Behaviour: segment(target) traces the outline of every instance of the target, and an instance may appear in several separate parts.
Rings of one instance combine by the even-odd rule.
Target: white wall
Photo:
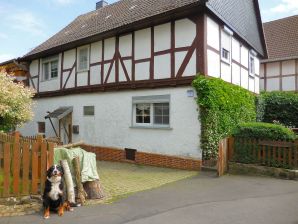
[[[34,110],[34,121],[28,123],[20,130],[23,135],[33,135],[37,133],[37,121],[43,121],[47,111],[52,111],[62,106],[73,106],[73,125],[79,125],[80,135],[73,135],[73,142],[83,140],[89,144],[122,148],[134,148],[146,152],[152,152],[164,154],[201,158],[201,151],[199,146],[200,140],[200,124],[198,120],[198,113],[195,98],[191,97],[187,97],[187,90],[193,89],[190,87],[179,87],[163,89],[130,91],[87,94],[65,96],[61,97],[38,99]],[[132,128],[132,97],[138,96],[166,95],[170,93],[170,130],[154,129],[140,129]],[[90,106],[95,105],[95,117],[83,117],[83,106]],[[46,136],[54,136],[54,133],[48,121],[46,122]]]
[[[293,91],[297,90],[296,87],[296,77],[298,74],[296,74],[296,61],[294,60],[284,60],[286,61],[269,62],[263,63],[260,68],[261,80],[260,85],[261,89],[263,89],[267,91],[277,91],[275,90],[284,91]],[[266,89],[264,85],[266,79]],[[264,67],[266,66],[266,72],[264,68]]]
[[[239,40],[234,37],[232,33],[226,32],[223,27],[216,22],[210,17],[207,17],[207,57],[208,75],[214,77],[221,78],[226,81],[240,86],[253,92],[259,93],[259,75],[260,63],[258,57],[254,57],[255,61],[255,74],[249,75],[248,69],[249,49]],[[221,49],[224,48],[230,52],[230,60],[226,61],[226,60],[221,59]]]

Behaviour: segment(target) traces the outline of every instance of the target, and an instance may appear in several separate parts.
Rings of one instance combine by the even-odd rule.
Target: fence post
[[[228,161],[231,161],[233,159],[234,151],[234,139],[235,141],[234,137],[229,137],[228,140]]]
[[[20,132],[18,131],[17,130],[14,134],[15,140],[14,138],[15,142],[14,140],[15,144],[17,142],[19,142],[20,138]]]

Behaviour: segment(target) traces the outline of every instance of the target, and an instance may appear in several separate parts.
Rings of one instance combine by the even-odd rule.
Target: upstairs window
[[[42,71],[43,77],[42,75],[42,80],[45,81],[59,77],[58,76],[58,63],[59,59],[58,56],[54,56],[52,57],[46,58],[42,60]]]
[[[87,46],[85,47],[78,48],[78,59],[77,57],[78,63],[78,72],[81,72],[89,70],[89,47]]]
[[[84,116],[94,116],[95,115],[95,111],[94,106],[84,106],[83,110]]]
[[[223,48],[222,49],[222,59],[228,62],[230,61],[230,53],[227,49]]]
[[[254,75],[255,73],[255,60],[253,56],[250,56],[249,61],[249,70],[251,75]]]

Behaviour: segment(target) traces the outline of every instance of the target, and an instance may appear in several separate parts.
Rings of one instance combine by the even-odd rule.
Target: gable
[[[230,0],[226,1],[222,0],[209,0],[206,4],[207,8],[210,10],[224,22],[235,32],[250,45],[261,55],[266,57],[266,49],[263,34],[262,24],[260,16],[258,1],[256,0]]]

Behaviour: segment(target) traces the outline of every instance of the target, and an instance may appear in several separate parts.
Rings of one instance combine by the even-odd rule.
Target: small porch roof
[[[48,112],[48,115],[44,117],[46,118],[44,119],[53,118],[58,118],[56,119],[60,120],[72,112],[73,112],[73,107],[59,107],[59,108],[55,110],[52,112]]]

